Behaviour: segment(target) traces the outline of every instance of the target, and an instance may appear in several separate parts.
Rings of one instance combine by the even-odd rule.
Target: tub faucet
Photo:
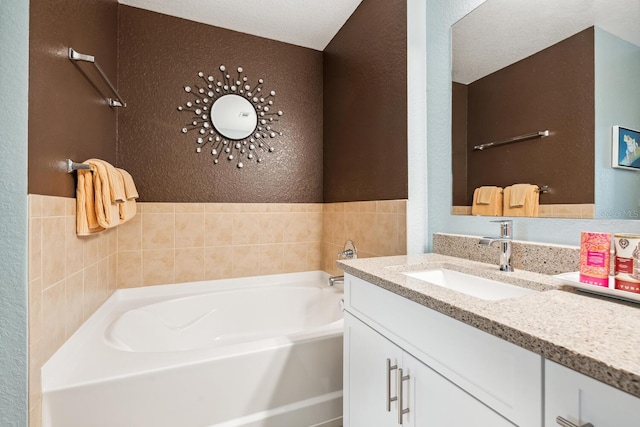
[[[342,283],[343,285],[344,281],[344,276],[342,275],[340,276],[333,276],[329,277],[329,284],[330,286],[334,286],[337,282],[339,284]]]
[[[352,240],[348,240],[345,244],[342,251],[337,254],[338,260],[345,259],[357,259],[357,249],[354,242]],[[333,286],[337,283],[344,283],[344,275],[338,276],[331,276],[329,279],[329,285]]]
[[[357,249],[354,242],[352,240],[348,240],[345,244],[342,252],[338,253],[338,260],[345,259],[357,259]]]
[[[489,246],[495,242],[499,242],[500,246],[499,270],[507,272],[513,272],[514,270],[511,264],[512,246],[512,220],[498,220],[490,222],[496,222],[500,224],[500,237],[483,237],[479,240],[479,244],[483,246]]]

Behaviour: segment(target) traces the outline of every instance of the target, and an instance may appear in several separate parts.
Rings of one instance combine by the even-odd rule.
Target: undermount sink
[[[501,300],[525,295],[537,292],[529,289],[463,273],[456,271],[441,268],[414,272],[402,272],[407,276],[456,291],[464,293],[468,295],[487,300]]]

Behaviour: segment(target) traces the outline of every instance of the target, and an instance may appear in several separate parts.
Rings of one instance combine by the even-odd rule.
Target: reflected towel
[[[537,186],[528,184],[518,184],[504,188],[504,201],[503,214],[504,216],[527,217],[538,217],[539,203],[539,190]],[[521,202],[521,193],[524,193],[524,198],[521,205],[517,205]]]
[[[497,216],[501,216],[503,209],[503,189],[495,186],[488,186],[486,187],[480,187],[475,189],[473,198],[472,211],[472,215]],[[482,188],[489,188],[491,196],[488,204],[479,203],[480,196]]]
[[[511,186],[509,201],[511,208],[518,207],[524,207],[526,199],[529,195],[531,191],[537,191],[538,187],[534,185],[528,184],[515,184]]]
[[[495,196],[494,192],[500,187],[494,186],[482,186],[478,188],[478,193],[477,204],[486,205],[490,204],[494,200]]]

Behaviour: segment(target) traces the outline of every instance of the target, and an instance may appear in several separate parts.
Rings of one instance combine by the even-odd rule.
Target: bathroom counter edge
[[[484,331],[640,398],[640,359],[636,350],[640,347],[640,307],[606,299],[568,291],[558,280],[548,275],[519,270],[512,273],[499,272],[495,265],[443,255],[430,253],[426,254],[358,259],[338,261],[337,265],[347,273],[429,308]],[[430,268],[448,268],[541,291],[524,296],[494,301],[487,301],[406,276],[402,272],[426,270]]]

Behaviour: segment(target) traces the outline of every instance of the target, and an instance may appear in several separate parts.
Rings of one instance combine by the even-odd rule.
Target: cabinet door
[[[543,376],[543,360],[541,356],[414,302],[358,278],[345,274],[345,309],[372,327],[394,343],[408,352],[491,408],[521,427],[540,427],[543,422],[542,410],[543,400],[542,384]]]
[[[407,353],[404,353],[402,362],[403,376],[409,376],[408,380],[403,382],[403,390],[401,394],[410,396],[407,403],[403,402],[403,409],[410,409],[403,417],[403,425],[410,427],[451,427],[474,426],[513,427],[513,424],[460,388]]]
[[[591,422],[594,427],[636,427],[640,425],[640,399],[589,377],[558,364],[547,360],[545,364],[545,427],[555,427],[559,426],[556,419],[559,416],[579,427]]]
[[[398,366],[402,356],[402,351],[396,346],[369,327],[345,311],[344,316],[345,331],[344,340],[344,427],[386,427],[395,425],[397,421],[397,410],[396,401],[391,402],[387,411],[387,403],[389,398],[396,397],[396,382],[397,368],[387,372],[387,358],[392,366]],[[389,379],[389,388],[386,386]]]

